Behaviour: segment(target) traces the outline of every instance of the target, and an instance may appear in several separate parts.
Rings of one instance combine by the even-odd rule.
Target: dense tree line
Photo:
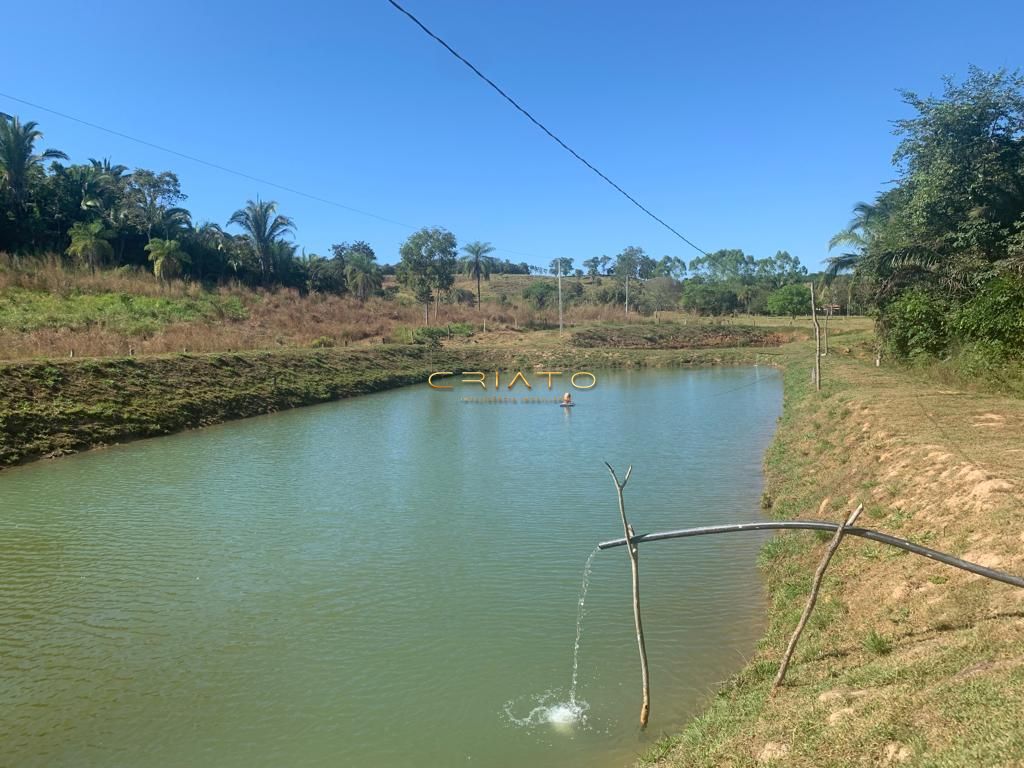
[[[0,251],[19,256],[58,254],[89,270],[116,267],[149,267],[160,281],[183,275],[201,281],[237,280],[255,286],[283,286],[340,293],[349,291],[361,299],[381,289],[382,272],[372,248],[366,242],[333,245],[331,257],[300,254],[292,238],[296,230],[294,220],[278,211],[276,202],[255,198],[233,213],[224,225],[212,222],[196,223],[183,204],[187,198],[175,173],[128,168],[105,160],[90,159],[87,164],[69,164],[67,155],[59,150],[37,148],[43,136],[36,123],[5,115],[0,116]]]
[[[666,255],[656,260],[639,247],[630,245],[614,257],[601,256],[582,261],[585,270],[574,267],[574,258],[554,259],[545,271],[553,275],[571,276],[576,280],[563,284],[563,301],[622,305],[625,315],[635,312],[647,315],[661,311],[681,309],[699,314],[716,316],[740,313],[767,314],[805,314],[810,312],[810,293],[804,285],[809,274],[798,259],[781,250],[771,257],[758,259],[737,249],[724,249],[694,259],[689,264],[679,257]],[[526,288],[523,295],[537,307],[546,307],[556,300],[557,287],[548,283],[537,283]],[[790,286],[800,284],[796,292],[806,294],[806,300],[796,302]],[[596,286],[588,294],[583,289],[583,282]]]
[[[962,84],[946,78],[940,98],[902,92],[914,115],[895,124],[900,141],[892,159],[898,173],[895,184],[868,203],[857,203],[851,224],[832,239],[831,247],[844,249],[830,259],[829,275],[845,273],[869,287],[877,311],[879,335],[891,354],[911,358],[964,353],[980,368],[997,367],[1024,354],[1024,77],[1002,70],[990,73],[972,67]]]
[[[76,165],[61,151],[41,148],[43,136],[36,123],[0,115],[0,251],[19,257],[55,254],[86,270],[121,267],[150,269],[159,281],[182,277],[205,282],[237,281],[261,287],[283,286],[324,293],[349,294],[363,301],[371,295],[385,295],[384,278],[390,274],[423,306],[425,323],[442,303],[480,304],[483,283],[493,275],[548,273],[565,277],[562,301],[620,304],[626,315],[682,308],[705,314],[770,311],[770,293],[807,275],[798,260],[783,251],[760,261],[738,250],[718,251],[688,263],[676,256],[650,257],[641,247],[629,246],[613,257],[599,256],[584,260],[580,269],[569,256],[555,259],[548,269],[494,258],[491,243],[471,242],[460,247],[453,233],[441,228],[424,228],[412,234],[401,246],[397,265],[379,265],[373,248],[365,241],[335,243],[327,256],[301,253],[295,241],[296,223],[269,200],[249,200],[223,223],[194,221],[176,173],[131,169],[104,159]],[[527,287],[522,297],[540,309],[556,301],[557,288],[548,281],[536,281]],[[459,273],[467,276],[476,288],[471,291],[454,286]]]

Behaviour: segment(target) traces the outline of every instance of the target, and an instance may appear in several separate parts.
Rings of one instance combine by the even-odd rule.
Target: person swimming
[[[562,399],[561,405],[565,406],[569,406],[573,405],[572,398],[571,394],[569,392],[565,392]]]

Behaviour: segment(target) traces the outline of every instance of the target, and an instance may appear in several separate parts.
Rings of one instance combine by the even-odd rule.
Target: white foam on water
[[[532,706],[525,716],[516,715],[517,701],[508,701],[505,706],[505,713],[511,723],[519,727],[534,728],[541,726],[552,726],[557,730],[571,730],[573,726],[585,724],[587,719],[586,714],[590,707],[585,701],[562,701],[556,692],[551,691],[534,698],[526,704]]]

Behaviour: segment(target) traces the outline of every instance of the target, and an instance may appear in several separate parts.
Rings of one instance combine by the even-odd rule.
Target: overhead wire
[[[418,229],[415,226],[351,206],[260,177],[131,135],[25,99],[0,91],[0,96],[21,104],[156,150],[245,179],[327,205],[411,230]],[[494,250],[541,261],[542,257],[497,246]]]
[[[704,255],[708,255],[706,251],[696,245],[677,230],[642,204],[618,184],[586,159],[548,128],[492,80],[488,77],[444,40],[432,31],[419,19],[395,0],[386,0],[395,8],[406,16],[424,32],[460,61],[535,125],[565,150],[610,185],[644,213],[667,229],[688,245]]]

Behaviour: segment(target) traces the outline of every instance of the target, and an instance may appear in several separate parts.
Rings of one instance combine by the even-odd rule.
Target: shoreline
[[[1003,765],[1024,755],[1024,730],[1016,713],[1024,710],[1024,591],[870,542],[846,538],[831,564],[818,605],[800,642],[784,686],[773,699],[767,692],[810,589],[810,578],[831,536],[796,530],[778,534],[763,547],[759,560],[769,600],[765,633],[753,658],[709,699],[699,715],[639,757],[639,765],[666,768],[729,765],[844,766],[855,765]],[[867,349],[835,347],[823,360],[823,391],[816,393],[807,376],[814,349],[793,344],[782,358],[784,411],[765,459],[765,515],[775,519],[819,519],[840,523],[858,502],[866,506],[861,524],[1012,573],[1024,575],[1024,523],[1018,512],[1024,504],[1024,457],[1014,436],[1024,424],[1024,400],[922,382],[913,369],[875,367]]]
[[[302,406],[318,404],[422,382],[435,370],[533,370],[539,367],[600,368],[681,367],[760,364],[772,364],[779,348],[749,347],[668,350],[599,348],[534,349],[464,345],[434,348],[420,345],[385,345],[363,348],[164,355],[132,357],[0,362],[0,469],[84,451]]]

